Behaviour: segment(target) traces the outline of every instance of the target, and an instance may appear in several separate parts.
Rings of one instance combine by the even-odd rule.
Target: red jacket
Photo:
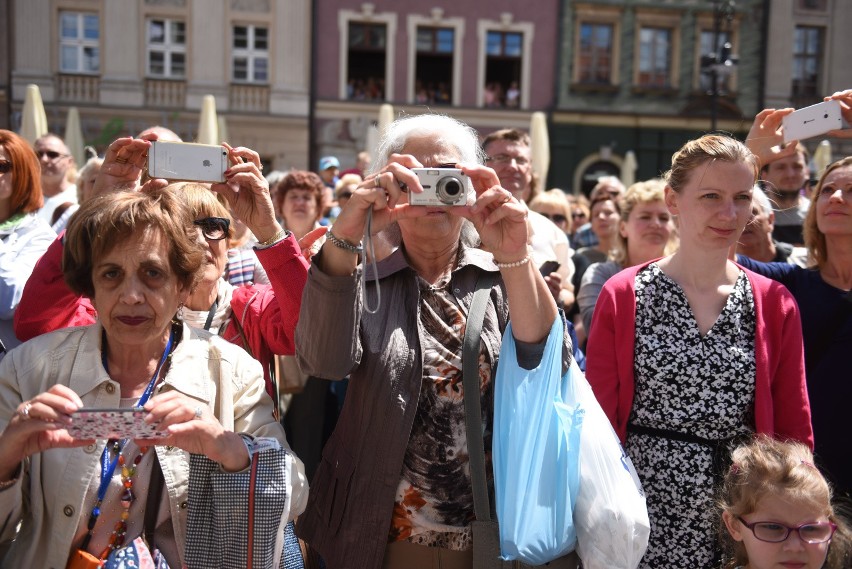
[[[267,391],[273,394],[269,371],[274,355],[292,355],[295,351],[294,334],[300,308],[302,292],[307,278],[308,263],[302,255],[298,243],[292,235],[270,248],[256,250],[257,255],[268,275],[271,285],[254,285],[235,288],[231,299],[232,317],[221,337],[244,348],[263,365],[267,382]],[[24,341],[44,333],[67,327],[89,325],[97,320],[97,312],[89,299],[75,294],[65,283],[61,267],[63,245],[61,236],[55,240],[37,263],[26,285],[14,318],[15,334]],[[238,319],[241,325],[246,342],[242,340],[237,324]]]
[[[796,302],[784,286],[743,268],[751,284],[756,312],[755,346],[756,374],[754,418],[757,432],[783,439],[793,439],[807,444],[813,449],[813,437],[806,384],[801,323]],[[627,425],[634,399],[634,357],[636,301],[634,285],[636,275],[647,263],[623,270],[606,282],[597,301],[586,352],[587,362],[586,375],[598,400],[622,441],[626,441]]]

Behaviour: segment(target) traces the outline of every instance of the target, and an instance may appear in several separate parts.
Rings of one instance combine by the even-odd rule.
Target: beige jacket
[[[31,456],[24,464],[23,474],[13,486],[0,492],[0,543],[15,538],[2,565],[10,567],[65,568],[73,537],[82,517],[88,516],[93,504],[82,503],[87,487],[99,474],[99,460],[105,441],[83,448],[53,449]],[[263,437],[274,437],[288,448],[283,428],[273,417],[273,403],[266,393],[261,366],[242,349],[220,338],[184,325],[182,339],[173,354],[171,365],[161,390],[176,389],[209,407],[227,430]],[[106,373],[101,362],[101,324],[65,329],[38,337],[9,352],[0,364],[0,429],[4,429],[19,405],[56,384],[66,385],[78,393],[86,407],[120,407],[120,387]],[[155,447],[165,481],[178,550],[182,556],[185,549],[189,468],[189,454],[175,447]],[[291,519],[303,511],[307,500],[308,486],[301,461],[293,459],[290,470],[291,490],[289,515]]]

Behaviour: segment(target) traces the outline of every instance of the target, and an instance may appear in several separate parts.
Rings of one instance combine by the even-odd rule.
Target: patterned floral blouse
[[[636,275],[635,393],[625,446],[644,486],[651,523],[650,542],[640,568],[677,567],[713,567],[718,559],[716,528],[713,517],[715,506],[714,450],[711,445],[679,439],[680,434],[711,441],[724,441],[754,432],[753,412],[756,368],[755,359],[755,311],[751,287],[745,274],[741,271],[720,315],[710,330],[702,336],[683,290],[661,270],[654,262]]]
[[[475,519],[468,458],[463,397],[462,356],[466,317],[449,289],[449,279],[433,285],[418,277],[421,292],[420,307],[421,348],[423,356],[423,376],[417,409],[398,487],[388,542],[408,540],[414,543],[457,550],[468,550],[471,546],[470,523]],[[493,406],[493,386],[491,380],[491,363],[484,350],[480,353],[481,403],[489,490],[493,492],[493,479],[490,465]]]

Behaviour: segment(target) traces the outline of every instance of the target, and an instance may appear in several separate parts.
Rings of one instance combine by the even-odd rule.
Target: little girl
[[[722,514],[721,538],[727,561],[724,569],[765,569],[779,567],[802,569],[838,569],[849,566],[852,534],[842,519],[836,516],[831,503],[831,488],[813,463],[813,456],[807,447],[799,443],[784,443],[764,437],[758,437],[753,441],[734,450],[732,454],[733,463],[723,483],[720,499]]]

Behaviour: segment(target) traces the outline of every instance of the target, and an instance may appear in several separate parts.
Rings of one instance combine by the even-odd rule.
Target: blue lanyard
[[[121,452],[129,439],[123,439],[119,444],[115,458],[110,461],[109,454],[111,445],[107,444],[104,449],[101,458],[101,471],[100,482],[97,495],[98,504],[97,509],[104,498],[110,481],[114,473]],[[171,328],[169,338],[158,365],[150,381],[135,407],[139,408],[143,407],[150,397],[153,391],[156,381],[165,362],[170,352],[174,337],[174,328]],[[106,352],[102,353],[102,360],[104,368],[108,374],[108,366]]]

